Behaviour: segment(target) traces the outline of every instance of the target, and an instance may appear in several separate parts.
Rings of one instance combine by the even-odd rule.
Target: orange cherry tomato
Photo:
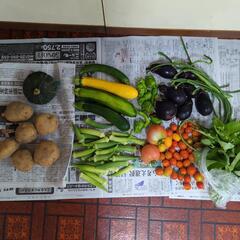
[[[164,176],[171,176],[173,170],[172,167],[166,167],[164,170]]]
[[[169,151],[168,150],[165,154],[165,158],[167,159],[171,159],[172,157],[172,153]]]
[[[187,173],[191,176],[193,176],[197,171],[196,167],[192,164],[193,165],[190,165],[187,169]]]
[[[176,171],[173,170],[171,175],[171,179],[176,180],[178,177],[178,173],[177,175]]]
[[[172,122],[170,125],[171,130],[174,132],[177,130],[178,126],[176,125],[177,124]]]
[[[190,190],[191,188],[191,184],[189,183],[185,183],[184,181],[183,186],[185,190]]]
[[[183,166],[186,167],[190,166],[191,165],[191,161],[189,159],[185,159],[183,162]]]
[[[170,161],[168,160],[163,160],[162,165],[165,167],[169,167],[170,165]]]
[[[163,168],[159,167],[158,166],[155,170],[156,175],[161,176],[165,173],[164,172]]]
[[[179,170],[180,174],[182,175],[186,175],[187,173],[187,169],[183,167],[182,166]]]
[[[183,165],[182,161],[177,161],[177,164],[176,165],[179,169],[183,167]]]
[[[177,162],[177,160],[175,158],[171,158],[170,161],[171,166],[176,166]]]

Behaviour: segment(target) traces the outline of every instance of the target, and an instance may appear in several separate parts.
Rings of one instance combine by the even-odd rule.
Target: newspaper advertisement
[[[186,59],[179,37],[124,37],[120,38],[102,38],[56,39],[4,40],[0,41],[0,62],[32,63],[47,64],[62,63],[75,64],[76,75],[83,64],[96,62],[111,65],[118,68],[128,75],[130,80],[134,84],[136,80],[146,74],[145,70],[149,63],[156,61],[160,58],[159,51],[163,52],[169,56],[178,59]],[[33,185],[27,188],[11,185],[10,181],[6,187],[3,183],[0,192],[0,200],[23,200],[46,199],[85,198],[148,196],[166,196],[183,198],[208,199],[207,191],[200,191],[195,189],[188,191],[184,191],[178,181],[171,181],[169,178],[156,176],[154,169],[147,166],[140,165],[127,174],[119,177],[108,177],[108,192],[106,193],[88,183],[84,182],[79,176],[79,172],[74,169],[70,164],[66,172],[65,179],[65,186],[46,185],[43,181],[42,186]],[[219,45],[219,40],[215,38],[206,38],[184,37],[190,55],[193,60],[199,59],[205,54],[211,57],[214,62],[210,65],[200,65],[208,74],[218,81],[222,82],[222,77],[225,73],[219,72],[219,55],[221,55]],[[82,125],[82,120],[86,117],[83,113],[75,112],[75,122]],[[209,119],[202,117],[194,111],[193,117],[207,124]],[[165,82],[160,77],[156,76],[158,82]],[[138,135],[144,139],[145,133]],[[226,49],[230,45],[228,41],[225,46]]]

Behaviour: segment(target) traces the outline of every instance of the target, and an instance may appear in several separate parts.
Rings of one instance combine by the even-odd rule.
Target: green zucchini
[[[122,131],[126,131],[129,130],[130,126],[129,122],[122,116],[118,113],[109,108],[106,107],[98,104],[96,103],[78,102],[76,103],[75,104],[75,108],[81,111],[90,112],[101,116],[105,119],[110,122],[114,125],[120,130]]]
[[[111,76],[120,82],[124,83],[125,84],[130,84],[129,78],[122,72],[114,67],[103,64],[86,64],[88,65],[84,65],[80,70],[80,76],[83,76],[84,74],[93,73],[99,72],[107,74]]]
[[[81,98],[82,99],[86,99],[90,100],[95,101],[108,107],[115,111],[127,116],[132,117],[136,117],[137,113],[137,112],[133,104],[122,98],[118,96],[99,90],[87,88],[76,88],[75,90],[75,94],[76,96]]]

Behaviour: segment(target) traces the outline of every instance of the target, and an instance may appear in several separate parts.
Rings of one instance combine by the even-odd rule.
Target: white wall
[[[106,7],[106,12],[107,24],[113,26],[157,28],[169,28],[192,29],[211,29],[240,30],[240,0],[104,0]]]
[[[104,0],[106,20],[108,26],[128,27],[159,28],[201,29],[224,30],[240,30],[240,0],[164,0]],[[101,0],[0,0],[0,21],[34,22],[43,23],[78,24],[79,25],[83,24],[92,25],[104,25],[103,21],[101,4]]]
[[[84,25],[103,25],[103,19],[101,1],[99,0],[0,0],[0,21],[26,22],[45,23],[73,24]]]

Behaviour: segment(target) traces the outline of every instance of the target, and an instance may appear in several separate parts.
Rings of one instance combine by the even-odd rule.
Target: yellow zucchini
[[[126,99],[135,99],[138,95],[138,91],[132,86],[120,83],[111,82],[106,80],[99,79],[91,77],[84,77],[80,79],[80,84],[85,87],[89,87],[106,91],[119,96]]]

